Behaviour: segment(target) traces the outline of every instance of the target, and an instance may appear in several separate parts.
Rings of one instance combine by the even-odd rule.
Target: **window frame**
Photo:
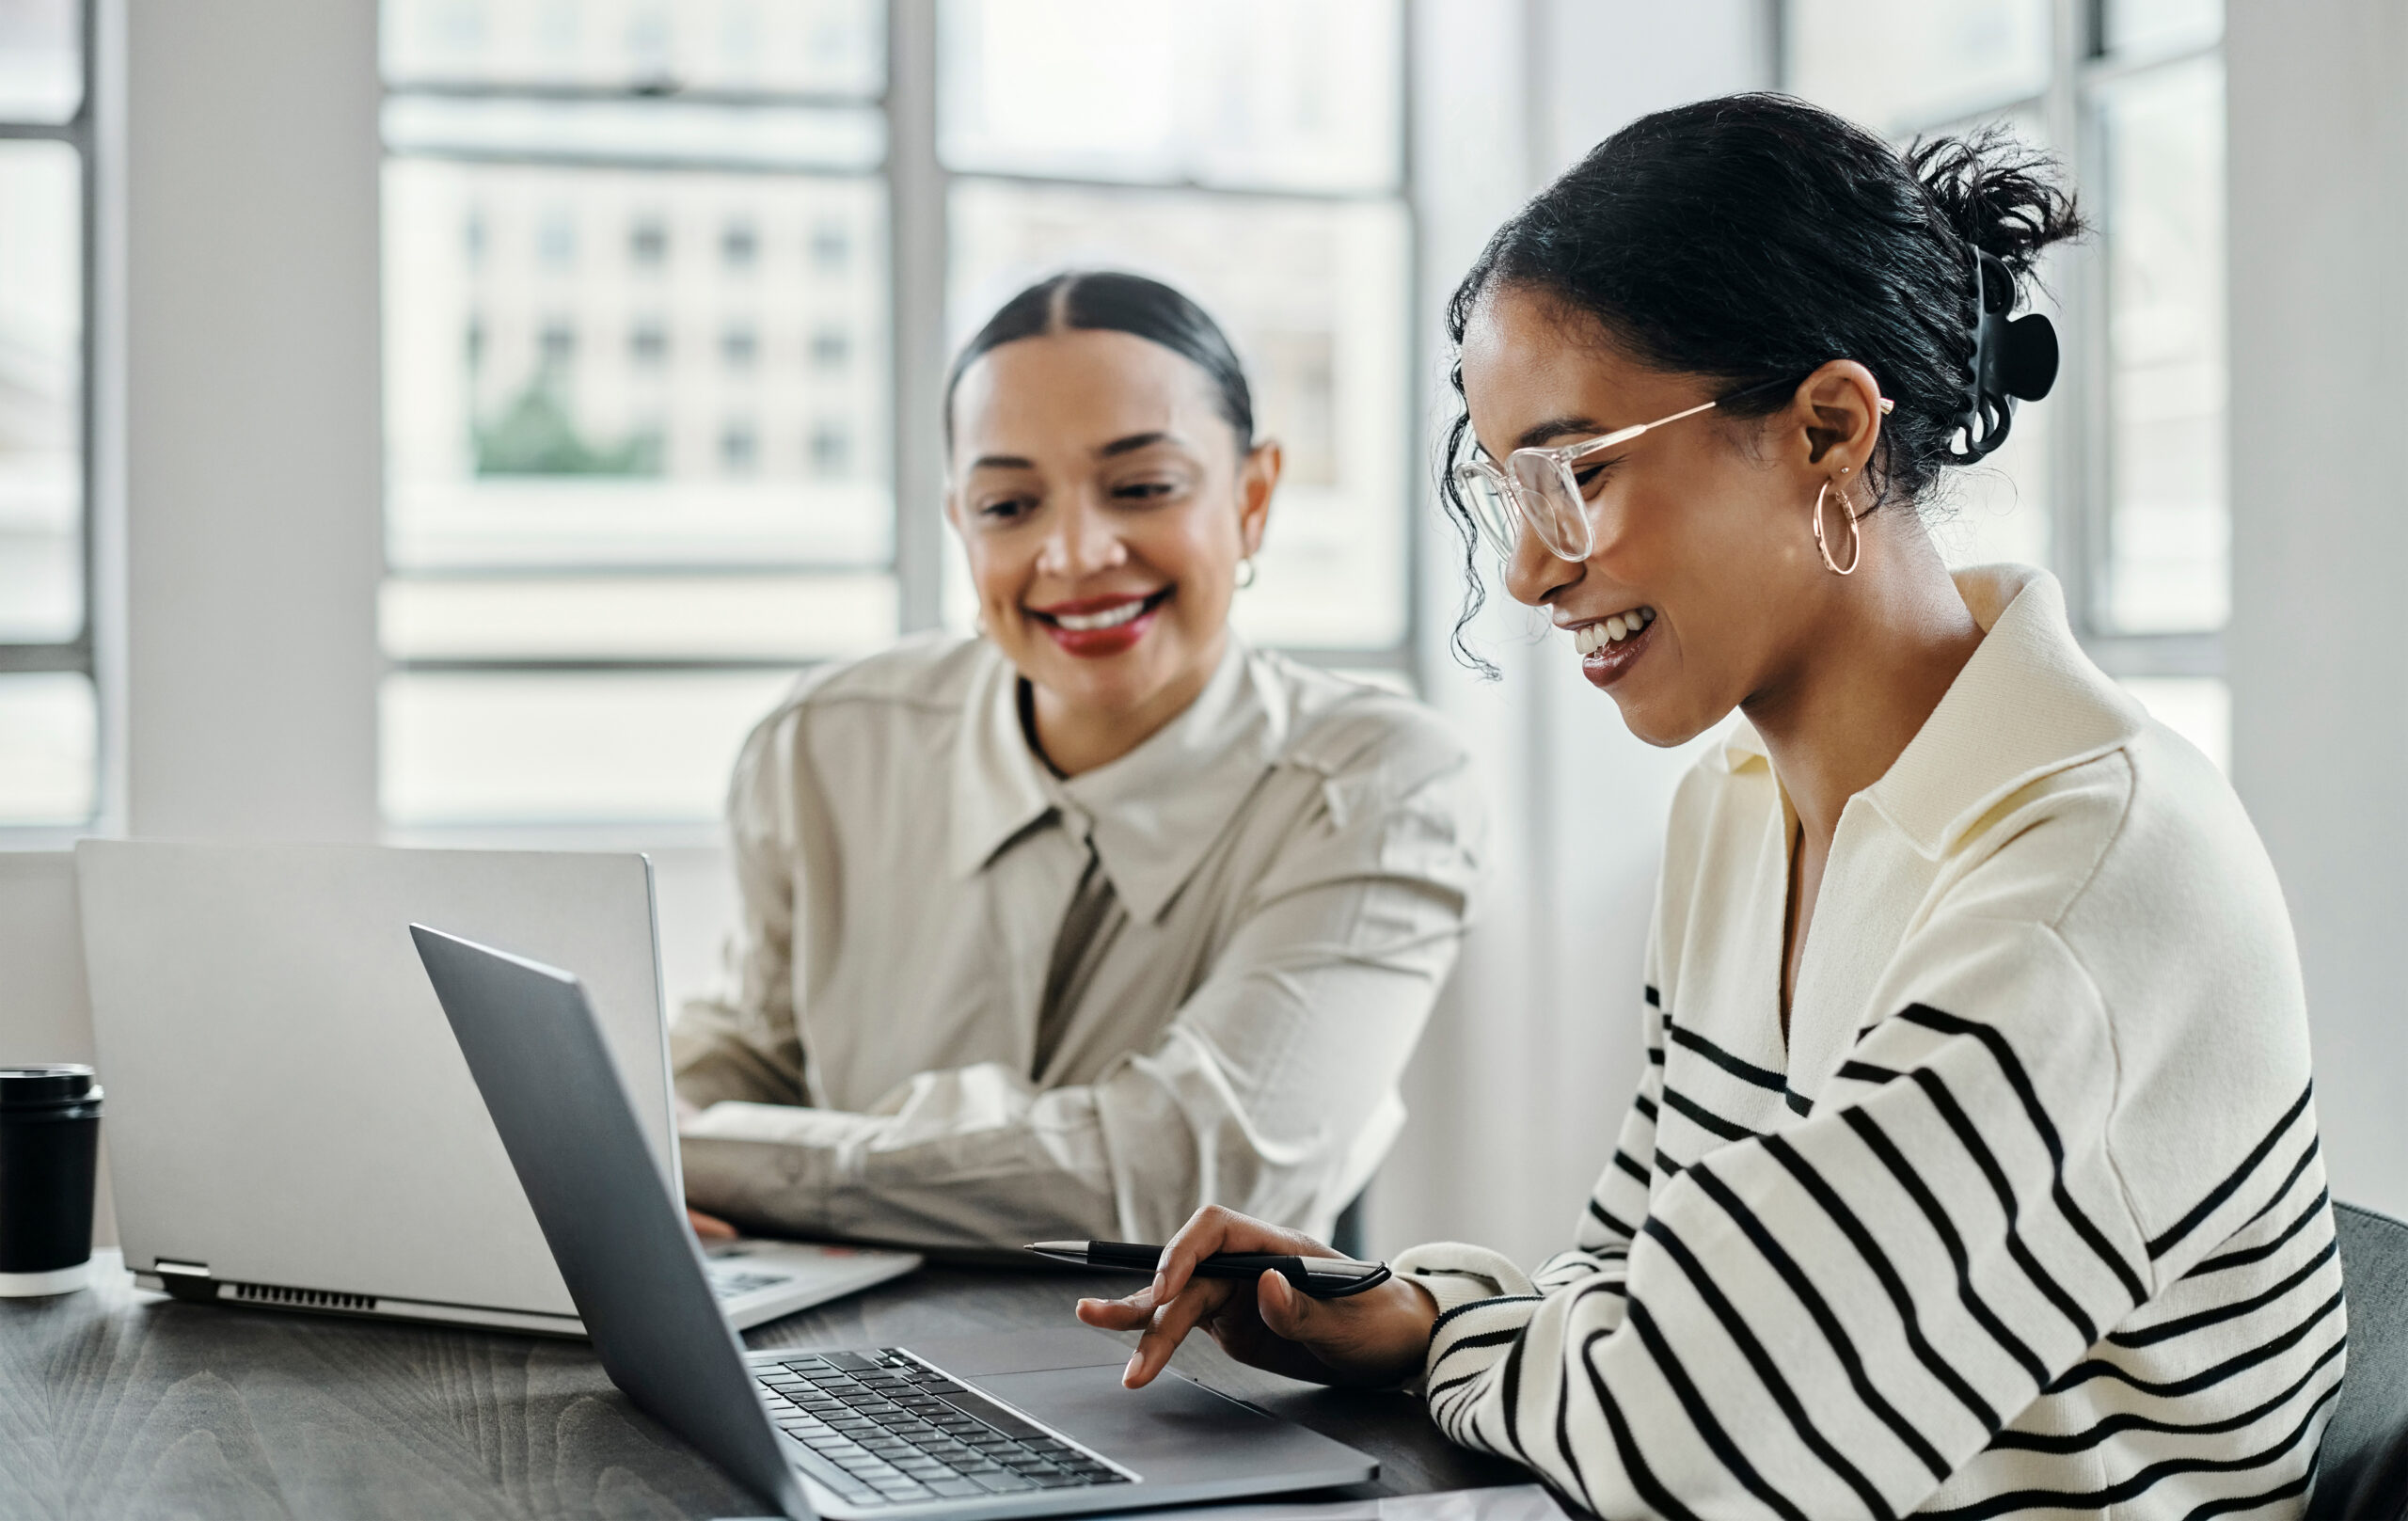
[[[1399,0],[1398,174],[1394,183],[1378,190],[1321,191],[1207,185],[1186,181],[1098,179],[952,169],[939,151],[941,0],[884,0],[886,68],[881,90],[862,96],[767,92],[739,94],[649,87],[440,84],[380,82],[380,97],[434,96],[626,102],[663,96],[679,101],[874,109],[883,117],[886,148],[880,164],[850,173],[882,182],[886,194],[891,479],[895,513],[889,573],[895,584],[897,638],[943,626],[949,554],[958,553],[937,511],[945,484],[941,407],[949,354],[946,301],[952,251],[949,209],[957,184],[1024,184],[1102,192],[1169,192],[1212,198],[1335,203],[1370,200],[1395,205],[1402,221],[1405,323],[1421,269],[1410,112],[1415,68],[1413,0]],[[395,824],[386,820],[386,838],[406,842],[493,841],[705,843],[719,838],[717,819]],[[394,658],[380,649],[379,680],[412,673],[545,674],[598,672],[641,673],[812,668],[820,660],[768,658]],[[1360,648],[1278,647],[1281,653],[1313,665],[1385,675],[1421,689],[1420,493],[1409,489],[1395,510],[1418,516],[1402,537],[1402,621],[1392,644]],[[1420,432],[1409,392],[1397,420],[1408,487],[1420,465]],[[387,561],[380,578],[474,576],[475,570],[401,570]],[[703,567],[628,565],[619,575],[696,575]],[[711,567],[731,573],[826,567],[743,564]],[[616,159],[578,158],[577,164],[628,166]],[[511,153],[511,163],[542,163],[540,153]],[[458,159],[469,155],[419,152],[420,156]],[[682,162],[663,168],[708,168]]]
[[[110,812],[107,784],[115,736],[108,693],[102,691],[96,631],[100,585],[96,567],[102,543],[97,529],[98,296],[101,270],[98,232],[99,172],[97,167],[100,0],[79,0],[77,21],[81,94],[76,111],[65,122],[48,123],[0,118],[0,141],[48,141],[65,144],[78,155],[80,301],[78,352],[79,533],[82,621],[72,640],[49,642],[0,642],[0,675],[80,673],[92,685],[97,724],[91,811],[81,820],[36,823],[0,819],[0,843],[39,845],[100,829]]]
[[[2052,404],[2050,567],[2063,585],[2072,631],[2101,670],[2117,679],[2168,677],[2225,678],[2225,629],[2136,633],[2113,628],[2101,611],[2112,555],[2114,437],[2107,335],[2110,226],[2099,238],[2063,247],[2053,255],[2055,289],[2064,321],[2064,360]],[[2041,91],[1988,101],[1979,109],[1905,124],[1902,135],[1947,132],[2020,112],[2042,121],[2051,147],[2073,171],[2077,183],[2102,183],[2105,144],[2099,122],[2101,94],[2117,83],[2223,55],[2226,38],[2221,24],[2212,38],[2111,55],[2106,48],[2108,0],[2051,0],[2051,71]],[[1786,22],[1785,0],[1775,14]]]

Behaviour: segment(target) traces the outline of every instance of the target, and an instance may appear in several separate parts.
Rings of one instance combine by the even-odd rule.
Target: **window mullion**
[[[2092,632],[2102,541],[2099,506],[2108,480],[2099,459],[2104,439],[2104,345],[2098,327],[2105,310],[2103,254],[2094,242],[2066,248],[2061,298],[2066,332],[2066,361],[2060,370],[2055,458],[2049,464],[2053,475],[2052,562],[2063,587],[2070,622],[2079,634]],[[2097,0],[2053,0],[2052,70],[2046,100],[2046,132],[2078,184],[2090,183],[2094,153],[2080,84],[2083,62],[2095,48],[2098,32]]]
[[[889,80],[886,96],[893,348],[895,546],[901,630],[907,633],[938,626],[943,620],[943,379],[946,358],[945,310],[948,178],[937,152],[937,22],[934,0],[889,0]]]
[[[61,643],[30,644],[23,643],[0,643],[0,674],[64,673],[89,673],[92,664],[92,651],[88,639]]]

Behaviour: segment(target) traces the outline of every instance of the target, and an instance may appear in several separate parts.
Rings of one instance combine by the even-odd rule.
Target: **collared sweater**
[[[2345,1306],[2310,1091],[2306,1019],[2292,935],[2272,866],[2231,789],[2199,753],[2152,721],[2080,652],[2052,578],[1997,566],[1956,578],[1985,639],[1891,771],[1845,805],[1811,925],[1784,1040],[1778,1010],[1793,815],[1759,739],[1742,725],[1687,777],[1673,806],[1646,963],[1644,1078],[1570,1249],[1527,1275],[1492,1252],[1448,1244],[1400,1258],[1441,1307],[1422,1384],[1434,1417],[1454,1439],[1525,1462],[1569,1504],[1607,1516],[2296,1515],[2344,1366]]]

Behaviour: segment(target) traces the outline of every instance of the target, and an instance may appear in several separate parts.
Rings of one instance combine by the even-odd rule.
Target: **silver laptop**
[[[1079,1326],[878,1347],[748,1353],[713,1308],[704,1261],[683,1222],[673,1179],[643,1144],[641,1121],[583,986],[566,972],[414,924],[420,956],[609,1375],[634,1402],[790,1516],[1009,1516],[1069,1513],[1201,1501],[1356,1482],[1375,1477],[1378,1464],[1355,1450],[1174,1374],[1133,1393],[1119,1386],[1128,1348]]]
[[[418,961],[405,927],[429,916],[589,968],[601,1035],[629,1082],[643,1144],[667,1177],[678,1169],[648,863],[641,855],[81,842],[75,856],[98,1061],[109,1089],[109,1156],[124,1259],[144,1284],[198,1301],[582,1334],[578,1314]],[[757,1323],[911,1271],[911,1254],[746,1241],[715,1248],[709,1270],[721,1309],[739,1326]]]

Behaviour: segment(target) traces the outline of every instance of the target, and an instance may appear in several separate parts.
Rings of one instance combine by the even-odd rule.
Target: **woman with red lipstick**
[[[1491,1251],[1448,1244],[1406,1252],[1391,1282],[1343,1301],[1305,1300],[1275,1274],[1239,1286],[1190,1276],[1204,1253],[1325,1251],[1294,1232],[1208,1209],[1173,1240],[1148,1291],[1079,1307],[1090,1324],[1145,1331],[1127,1381],[1144,1384],[1199,1323],[1236,1355],[1306,1379],[1418,1385],[1450,1436],[1527,1464],[1568,1505],[1610,1517],[2299,1513],[2343,1367],[2345,1307],[2311,1100],[2304,996],[2282,898],[2264,851],[2222,776],[2084,658],[2050,576],[2014,565],[1949,573],[1921,517],[1949,470],[1978,461],[2053,379],[2057,347],[2045,317],[2012,315],[2038,252],[2080,225],[2044,163],[1998,135],[1894,150],[1830,114],[1780,96],[1741,96],[1649,116],[1604,143],[1497,233],[1451,304],[1464,404],[1452,501],[1517,600],[1545,610],[1638,737],[1674,745],[1725,722],[1675,800],[1649,939],[1644,1079],[1571,1248],[1529,1272]]]
[[[1455,955],[1477,874],[1482,815],[1463,748],[1419,705],[1246,646],[1228,619],[1268,520],[1281,452],[1255,435],[1250,388],[1227,339],[1201,309],[1171,288],[1130,275],[1085,273],[1043,281],[1003,307],[956,360],[947,392],[948,512],[978,594],[981,638],[919,637],[882,656],[812,674],[751,737],[728,807],[745,915],[737,984],[723,1000],[689,1006],[674,1033],[686,1184],[703,1230],[723,1217],[790,1233],[951,1246],[1013,1246],[1043,1237],[1154,1240],[1212,1201],[1323,1233],[1369,1180],[1403,1121],[1396,1084]]]

